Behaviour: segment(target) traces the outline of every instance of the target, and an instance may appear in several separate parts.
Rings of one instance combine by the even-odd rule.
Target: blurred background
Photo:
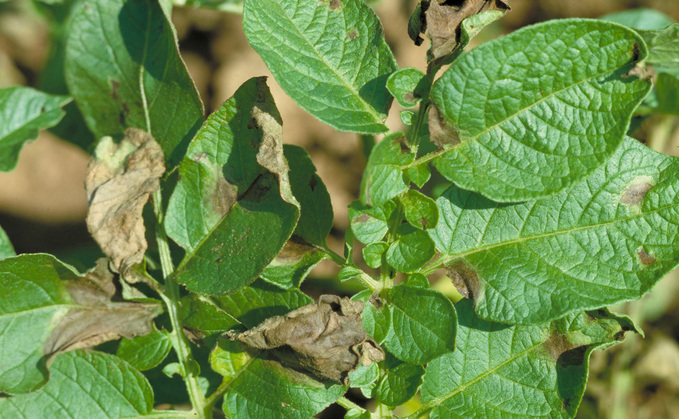
[[[48,252],[85,270],[100,253],[88,233],[84,222],[87,206],[83,182],[89,155],[75,144],[87,144],[87,133],[70,131],[64,140],[49,132],[42,132],[37,140],[24,148],[17,168],[11,173],[0,173],[0,221],[18,253]],[[624,343],[604,352],[595,352],[592,358],[589,385],[579,413],[580,418],[679,418],[679,279],[676,270],[640,301],[616,306],[613,310],[630,315],[646,332],[647,338],[628,335]],[[172,15],[179,39],[181,52],[209,113],[230,97],[242,83],[253,76],[270,75],[262,60],[249,46],[243,34],[240,15],[208,9],[176,7]],[[65,93],[58,62],[63,22],[73,1],[0,0],[0,86],[29,85],[51,93]],[[329,246],[342,254],[344,231],[348,226],[347,205],[358,196],[361,174],[366,161],[363,141],[358,134],[338,132],[310,116],[287,97],[271,77],[268,81],[284,122],[284,142],[306,147],[331,195],[335,218]],[[505,0],[513,8],[505,17],[482,32],[473,42],[483,42],[529,24],[556,18],[577,17],[596,18],[609,13],[644,7],[654,8],[679,21],[679,1],[655,0]],[[383,0],[371,3],[384,23],[386,38],[401,67],[425,68],[426,43],[417,48],[406,34],[407,21],[416,3],[412,0]],[[660,114],[644,120],[632,135],[657,151],[679,156],[679,118]],[[337,269],[330,263],[319,265],[306,283],[311,289],[338,289]],[[387,122],[392,130],[401,129],[396,103]],[[449,280],[443,277],[432,285],[446,293],[452,288]]]

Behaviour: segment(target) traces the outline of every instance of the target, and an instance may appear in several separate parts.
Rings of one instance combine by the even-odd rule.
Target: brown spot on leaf
[[[87,224],[89,231],[104,253],[112,262],[115,269],[124,275],[131,266],[141,262],[147,247],[142,211],[150,195],[158,189],[160,178],[165,171],[163,151],[150,135],[141,130],[130,128],[125,132],[125,138],[117,145],[108,137],[100,141],[95,152],[95,156],[88,165],[85,184],[89,205]]]
[[[656,263],[657,259],[649,254],[643,247],[637,250],[637,256],[640,263],[644,266],[648,266]]]
[[[428,124],[430,135],[430,140],[435,144],[440,147],[447,145],[454,145],[460,143],[458,132],[453,127],[449,126],[436,106],[432,105],[429,110],[429,115]]]
[[[270,318],[251,330],[241,333],[226,332],[230,339],[241,341],[251,347],[262,350],[271,349],[273,354],[285,365],[291,368],[304,371],[320,379],[336,381],[348,385],[348,374],[360,365],[366,365],[383,360],[386,355],[375,341],[367,335],[362,325],[361,318],[364,303],[332,295],[322,295],[317,302],[296,309],[284,316],[278,316]]]
[[[219,214],[223,217],[227,215],[237,200],[237,188],[221,176],[217,176],[216,184],[211,191],[206,197],[208,206],[214,213]]]
[[[358,37],[358,33],[354,30],[353,30],[348,33],[348,38],[353,41],[354,40]]]
[[[111,95],[112,99],[117,100],[118,96],[118,91],[120,84],[117,80],[113,79],[110,80],[111,86]]]
[[[620,200],[621,203],[630,206],[640,206],[644,198],[650,189],[654,186],[649,182],[650,178],[646,177],[642,177],[636,179],[628,186],[623,190]]]
[[[317,250],[314,247],[298,237],[293,235],[290,240],[286,243],[280,253],[276,256],[276,260],[283,263],[293,263],[303,257],[307,254],[311,252],[315,252]]]
[[[554,329],[550,338],[546,340],[543,344],[543,346],[547,351],[554,361],[558,361],[561,356],[566,352],[576,348],[576,345],[575,345],[569,341],[566,335],[559,333]]]
[[[114,280],[114,274],[109,269],[108,259],[100,259],[97,263],[96,267],[77,280],[66,281],[65,287],[71,298],[75,307],[69,310],[52,332],[44,346],[44,351],[47,356],[52,356],[62,352],[98,345],[104,342],[122,337],[131,338],[149,333],[153,330],[151,320],[163,311],[159,304],[140,303],[121,301],[117,296],[117,290]]]
[[[458,262],[446,268],[447,275],[460,294],[469,299],[473,299],[479,296],[480,283],[477,272],[471,269],[463,262]]]
[[[418,25],[421,33],[426,33],[431,41],[431,47],[428,53],[428,61],[431,62],[445,57],[453,51],[459,42],[460,27],[464,19],[486,11],[493,10],[507,11],[511,8],[503,1],[499,0],[461,0],[455,1],[445,0],[441,1],[435,0],[423,0],[421,4],[420,21],[424,17],[424,23]]]
[[[341,5],[341,4],[340,0],[331,0],[330,4],[329,2],[329,7],[331,10],[335,10],[339,8]]]

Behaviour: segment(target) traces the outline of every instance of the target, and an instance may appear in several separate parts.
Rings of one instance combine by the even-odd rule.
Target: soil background
[[[679,320],[678,277],[666,279],[642,301],[616,307],[640,321],[649,339],[628,338],[624,344],[604,353],[596,353],[592,360],[591,379],[579,416],[614,418],[679,418]],[[12,173],[0,173],[0,224],[8,234],[18,253],[48,252],[66,258],[70,255],[98,254],[84,224],[87,205],[83,183],[88,154],[80,148],[45,131],[38,139],[24,148],[18,166]],[[252,76],[271,75],[263,62],[247,43],[242,31],[241,16],[194,8],[176,8],[173,15],[180,42],[181,53],[198,88],[209,113],[230,97],[241,84]],[[284,142],[306,147],[331,195],[335,217],[330,246],[341,253],[344,231],[348,226],[347,205],[357,197],[365,158],[360,137],[355,134],[338,132],[309,115],[288,98],[270,76],[269,82],[284,122]],[[0,87],[15,85],[37,85],[51,48],[49,26],[29,1],[0,2]],[[679,1],[643,0],[506,0],[512,9],[504,18],[484,31],[475,41],[487,40],[529,24],[555,18],[574,17],[595,18],[607,13],[652,6],[679,21]],[[416,2],[412,0],[383,0],[374,6],[383,23],[387,41],[394,51],[400,67],[415,67],[424,69],[426,46],[416,47],[406,33],[407,22]],[[658,147],[668,154],[679,155],[679,133],[676,120],[671,122],[669,140]],[[327,263],[312,273],[321,287],[336,284],[334,267]],[[651,137],[657,120],[650,119],[636,137],[643,141]],[[387,124],[395,130],[400,128],[399,109],[395,104]]]

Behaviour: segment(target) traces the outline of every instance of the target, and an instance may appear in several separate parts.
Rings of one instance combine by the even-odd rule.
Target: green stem
[[[359,406],[345,397],[344,396],[339,398],[336,402],[336,403],[344,408],[349,411],[350,410],[359,410],[361,413],[366,411],[367,410]]]
[[[321,246],[316,246],[316,248],[320,250],[330,257],[331,260],[341,267],[345,267],[347,264],[346,260],[341,256],[325,245]],[[371,276],[366,273],[362,273],[358,278],[367,287],[374,291],[381,289],[381,284],[373,279]]]
[[[178,358],[189,395],[196,417],[203,419],[212,417],[211,408],[207,403],[199,384],[198,378],[192,365],[196,362],[193,359],[189,342],[183,331],[183,326],[181,320],[180,293],[179,286],[173,275],[174,269],[169,246],[164,226],[164,215],[162,211],[162,198],[160,189],[153,194],[154,209],[157,221],[156,232],[156,237],[161,264],[162,273],[165,284],[165,293],[160,294],[167,307],[173,331],[171,336],[172,344]]]
[[[381,419],[392,418],[391,409],[390,411],[389,407],[379,402],[377,402],[377,404],[376,408],[374,412],[372,412],[371,417],[373,419]]]

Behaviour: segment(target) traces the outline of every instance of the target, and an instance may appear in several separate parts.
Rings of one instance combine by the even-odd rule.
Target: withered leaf
[[[464,19],[491,10],[507,11],[511,8],[502,0],[422,0],[419,8],[416,9],[419,25],[413,25],[412,20],[416,17],[411,18],[411,26],[419,28],[420,33],[426,33],[431,41],[431,47],[428,53],[428,61],[432,62],[448,56],[458,44],[459,40],[460,27]],[[410,35],[418,46],[418,37],[414,33]]]
[[[272,349],[273,354],[285,365],[294,369],[307,371],[317,378],[341,382],[348,385],[348,374],[360,365],[366,365],[383,360],[385,356],[383,351],[375,341],[367,335],[362,325],[361,316],[363,309],[363,302],[343,298],[333,295],[322,295],[317,302],[296,309],[284,316],[277,316],[268,319],[256,327],[243,333],[226,332],[229,338],[240,341],[251,347],[263,350]]]
[[[428,126],[430,134],[430,140],[435,144],[440,147],[447,145],[455,145],[460,143],[459,134],[456,130],[447,123],[436,106],[432,104],[429,110]]]
[[[151,320],[163,311],[161,304],[114,301],[116,293],[116,287],[114,281],[114,274],[108,269],[108,259],[100,259],[95,268],[88,272],[80,279],[66,281],[65,287],[73,303],[73,307],[62,317],[44,345],[44,355],[51,356],[63,352],[93,346],[122,337],[131,338],[153,332]]]
[[[97,146],[94,157],[89,164],[85,183],[89,206],[87,221],[88,230],[104,252],[111,260],[116,270],[124,275],[130,266],[142,262],[147,246],[142,215],[142,210],[150,195],[158,189],[160,176],[165,172],[164,159],[162,149],[151,136],[142,130],[130,128],[126,131],[124,139],[117,146],[110,137],[103,138]]]

